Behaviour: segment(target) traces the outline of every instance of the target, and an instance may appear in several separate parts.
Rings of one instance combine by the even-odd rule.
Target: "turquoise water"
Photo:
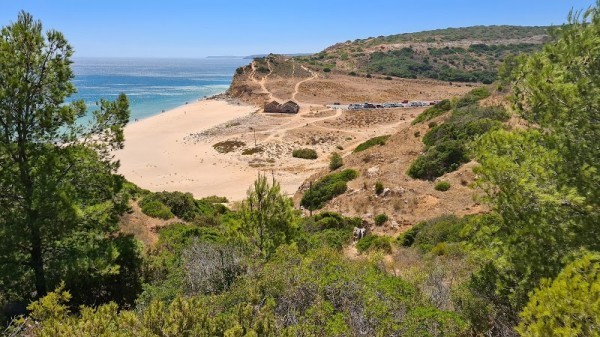
[[[189,102],[195,101],[204,97],[224,92],[230,84],[236,68],[250,62],[241,58],[169,59],[97,58],[79,58],[74,60],[73,69],[75,76],[73,82],[79,91],[70,99],[84,99],[90,112],[95,109],[95,102],[101,98],[113,100],[122,92],[128,95],[131,111],[131,121],[151,116]]]

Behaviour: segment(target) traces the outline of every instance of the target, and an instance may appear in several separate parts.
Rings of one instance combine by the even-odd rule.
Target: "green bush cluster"
[[[296,158],[309,159],[315,159],[319,158],[317,152],[313,149],[307,148],[303,148],[301,149],[297,149],[293,150],[292,155],[292,156]]]
[[[468,162],[469,160],[465,146],[462,141],[447,141],[436,146],[428,148],[424,154],[416,158],[408,169],[407,174],[414,178],[432,180],[445,174],[456,170],[463,164]]]
[[[380,270],[374,262],[351,262],[340,253],[329,249],[319,249],[303,255],[294,245],[281,247],[273,258],[251,273],[239,276],[229,289],[216,296],[193,295],[189,296],[178,296],[168,301],[152,300],[140,311],[119,310],[116,304],[103,305],[96,308],[81,308],[81,315],[71,314],[68,304],[69,293],[60,289],[30,306],[35,324],[24,323],[29,335],[56,336],[164,336],[166,331],[171,336],[351,336],[359,335],[376,336],[435,336],[442,330],[445,336],[463,336],[467,331],[468,325],[456,313],[438,309],[419,296],[418,291],[409,283]]]
[[[467,227],[470,221],[477,221],[480,216],[472,216],[463,218],[459,218],[455,216],[444,216],[426,221],[420,222],[415,225],[398,237],[398,242],[405,247],[416,247],[425,251],[430,251],[439,244],[457,243],[466,240],[463,233],[465,227]]]
[[[375,193],[378,195],[382,194],[384,190],[384,186],[382,182],[381,181],[377,181],[375,185]]]
[[[433,106],[428,108],[423,112],[416,117],[412,122],[413,125],[430,120],[447,112],[452,109],[452,105],[450,101],[446,99],[437,103]]]
[[[143,213],[151,217],[167,220],[172,219],[174,215],[169,208],[161,202],[157,200],[148,200],[140,203],[141,209]]]
[[[364,151],[370,148],[378,145],[380,146],[385,145],[386,141],[390,138],[390,135],[383,135],[385,136],[380,136],[372,138],[358,145],[353,152],[355,153],[359,152]]]
[[[439,102],[435,105],[427,109],[415,118],[412,123],[413,125],[424,122],[428,121],[449,111],[453,109],[473,104],[481,100],[490,96],[490,91],[485,87],[480,87],[472,90],[466,94],[458,100],[453,105],[451,101],[446,99]]]
[[[475,103],[454,109],[449,117],[443,124],[437,125],[428,130],[423,138],[423,142],[426,146],[425,153],[417,158],[408,169],[407,174],[414,178],[432,180],[456,169],[471,159],[467,150],[468,144],[479,136],[494,130],[501,129],[504,122],[510,117],[503,107],[482,107],[477,104],[477,100],[488,95],[490,91],[477,89],[471,91],[458,101],[475,102]]]
[[[227,198],[218,197],[214,196],[198,200],[195,199],[191,193],[177,192],[169,192],[165,191],[155,193],[147,193],[143,199],[139,203],[144,213],[150,216],[165,219],[170,219],[176,216],[181,219],[187,221],[194,221],[203,216],[213,216],[217,214],[224,214],[228,209],[220,203],[227,202]]]
[[[354,227],[359,227],[362,223],[362,219],[345,217],[333,212],[322,212],[311,217],[304,218],[301,226],[302,232],[297,239],[299,249],[303,252],[324,247],[332,248],[341,251],[343,247],[351,242],[352,238],[352,231]]]
[[[381,226],[390,219],[389,218],[386,214],[384,214],[383,213],[375,216],[375,223],[377,226]]]
[[[211,196],[205,197],[200,200],[211,204],[222,203],[227,203],[230,201],[225,197],[213,195]]]
[[[386,236],[380,236],[369,234],[362,238],[356,243],[356,247],[359,252],[362,253],[370,251],[381,251],[388,254],[392,252],[392,247],[390,238]]]
[[[330,157],[329,169],[332,171],[337,169],[343,166],[343,159],[339,153],[335,152],[333,152]]]
[[[359,176],[357,171],[351,169],[347,169],[337,173],[332,173],[323,177],[313,184],[312,188],[305,192],[301,200],[301,205],[309,209],[318,209],[323,207],[326,202],[343,193],[347,190],[347,183]]]
[[[363,70],[373,73],[406,78],[417,78],[422,77],[436,79],[444,81],[471,82],[481,82],[488,85],[497,79],[497,71],[498,65],[504,58],[521,53],[528,53],[540,49],[541,45],[536,44],[486,45],[480,44],[472,48],[466,49],[459,47],[429,48],[426,53],[418,52],[409,47],[397,50],[375,52],[371,54]],[[432,63],[429,59],[434,58]]]
[[[463,96],[456,102],[455,107],[458,108],[469,105],[473,104],[481,100],[490,96],[491,94],[489,90],[485,87],[479,87],[472,90]]]
[[[449,182],[445,181],[441,181],[437,183],[436,183],[434,187],[436,191],[447,191],[450,189],[451,185]]]

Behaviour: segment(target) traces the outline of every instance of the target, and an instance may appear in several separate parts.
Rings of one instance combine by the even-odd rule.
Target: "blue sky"
[[[52,28],[63,32],[74,47],[78,57],[202,57],[210,55],[247,55],[273,52],[280,53],[317,52],[337,42],[369,37],[442,28],[500,24],[521,25],[555,25],[564,23],[570,9],[585,9],[596,2],[592,0],[437,0],[406,1],[402,0],[343,0],[313,0],[199,1],[167,0],[162,1],[108,0],[0,0],[0,25],[4,26],[15,20],[19,10],[26,10],[42,21],[45,28]]]

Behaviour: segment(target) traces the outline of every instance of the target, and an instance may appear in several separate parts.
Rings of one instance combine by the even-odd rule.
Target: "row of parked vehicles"
[[[369,102],[361,103],[357,103],[349,104],[348,107],[349,110],[375,109],[378,108],[403,108],[418,107],[429,106],[437,104],[440,100],[428,101],[411,101],[405,100],[401,102],[394,102],[379,104],[367,103]]]

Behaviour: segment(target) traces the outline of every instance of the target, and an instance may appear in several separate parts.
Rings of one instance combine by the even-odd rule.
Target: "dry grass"
[[[213,147],[217,152],[222,153],[228,153],[236,150],[246,145],[244,142],[235,140],[229,140],[225,141],[219,142],[213,145]]]

